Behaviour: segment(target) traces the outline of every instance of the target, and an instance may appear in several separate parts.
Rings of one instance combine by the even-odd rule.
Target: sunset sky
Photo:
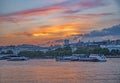
[[[115,39],[120,38],[120,35],[115,36],[111,36],[107,35],[103,37],[96,37],[96,39],[94,37],[90,38],[82,37],[82,35],[91,33],[93,31],[104,31],[105,28],[108,29],[113,26],[119,25],[120,23],[120,0],[0,0],[0,45],[11,45],[26,44],[45,45],[57,44],[61,44],[62,40],[66,39],[70,39],[72,43],[73,42],[77,42],[79,39],[84,40],[94,40],[98,39],[97,38],[101,40],[106,39]]]

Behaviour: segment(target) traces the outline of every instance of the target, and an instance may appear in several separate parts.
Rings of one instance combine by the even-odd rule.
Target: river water
[[[17,62],[11,61],[0,61],[0,83],[120,83],[120,58],[111,58],[113,59],[108,59],[108,61],[106,62],[57,62],[53,60],[47,59],[49,60],[45,59],[40,60],[39,58],[37,61],[37,59],[25,61],[15,61]]]

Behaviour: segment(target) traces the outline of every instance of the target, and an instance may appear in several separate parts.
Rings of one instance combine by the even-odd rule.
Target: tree
[[[76,54],[89,54],[89,50],[84,48],[77,48],[77,50],[73,52]]]
[[[111,50],[110,54],[113,55],[119,55],[120,51],[119,53],[119,50],[112,49],[114,50]]]
[[[7,50],[6,54],[13,54],[13,51],[11,50]]]
[[[64,55],[70,56],[71,54],[72,56],[72,50],[70,46],[67,46],[63,48],[63,51]]]
[[[1,54],[13,54],[13,51],[11,50],[7,50],[7,52],[3,51],[0,53]]]
[[[43,58],[44,56],[44,52],[40,51],[22,51],[17,55],[22,56],[23,56],[31,58]]]
[[[111,54],[110,53],[109,49],[105,48],[102,48],[104,49],[100,49],[102,50],[101,53],[102,54],[107,55]]]
[[[0,54],[6,54],[3,50]]]

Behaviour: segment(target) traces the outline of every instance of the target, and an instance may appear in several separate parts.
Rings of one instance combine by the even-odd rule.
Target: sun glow
[[[49,34],[47,32],[46,34],[42,33],[36,33],[32,35],[36,37],[41,36],[49,36]]]

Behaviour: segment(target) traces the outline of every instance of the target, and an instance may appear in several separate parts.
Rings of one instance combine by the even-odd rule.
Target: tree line
[[[22,51],[17,55],[21,56],[25,56],[31,58],[54,58],[58,56],[66,56],[64,55],[68,56],[71,56],[72,54],[72,50],[68,45],[67,47],[61,48],[59,48],[55,50],[49,50],[45,53],[41,51]]]
[[[73,54],[97,54],[112,55],[113,56],[120,55],[120,50],[113,50],[109,51],[109,49],[105,48],[90,48],[92,49],[84,48],[77,48],[77,50],[73,51],[72,50],[70,46],[67,46],[63,48],[58,48],[54,50],[49,50],[46,52],[45,53],[41,51],[22,51],[18,53],[18,56],[25,56],[31,58],[54,58],[60,56],[71,56]],[[10,50],[6,51],[8,52],[1,52],[1,54],[12,54],[14,53]]]

